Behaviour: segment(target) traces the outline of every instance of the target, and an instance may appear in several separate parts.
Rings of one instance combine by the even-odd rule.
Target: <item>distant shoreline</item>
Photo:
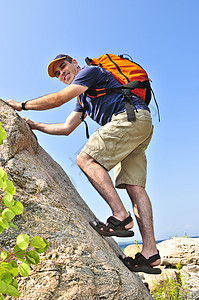
[[[131,242],[117,242],[117,243],[121,249],[123,251],[128,245],[137,244],[137,243],[133,241]],[[164,241],[169,240],[169,237],[168,239],[156,240],[156,244]],[[193,237],[184,237],[187,238],[199,238],[199,236],[195,236]],[[138,241],[138,244],[141,245],[142,245],[142,241]]]

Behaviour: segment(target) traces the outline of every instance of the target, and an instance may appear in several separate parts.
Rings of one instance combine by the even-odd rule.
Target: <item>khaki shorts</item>
[[[128,122],[126,112],[121,113],[113,116],[111,121],[98,129],[91,136],[82,150],[93,158],[109,172],[114,167],[115,186],[118,188],[125,188],[126,184],[137,185],[145,187],[146,182],[147,162],[145,154],[145,150],[150,142],[152,136],[153,128],[150,112],[146,110],[138,110],[136,113],[136,122]]]

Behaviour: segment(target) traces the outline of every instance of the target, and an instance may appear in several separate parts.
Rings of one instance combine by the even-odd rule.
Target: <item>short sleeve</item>
[[[85,67],[81,69],[82,70],[78,72],[73,81],[71,84],[74,84],[86,86],[89,88],[93,86],[98,80],[101,74],[100,68],[93,66],[85,66]]]

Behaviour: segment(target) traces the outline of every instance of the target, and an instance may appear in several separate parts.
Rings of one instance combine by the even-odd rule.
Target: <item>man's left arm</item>
[[[25,109],[28,110],[45,110],[54,108],[60,106],[86,91],[89,87],[73,84],[71,84],[62,90],[56,93],[49,94],[38,98],[27,101],[25,101]],[[22,109],[22,103],[14,101],[15,100],[7,100],[6,102],[16,110],[19,111],[23,110]]]

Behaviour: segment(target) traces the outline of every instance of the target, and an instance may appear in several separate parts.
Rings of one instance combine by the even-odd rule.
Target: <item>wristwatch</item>
[[[27,101],[23,102],[21,102],[22,108],[22,110],[29,110],[25,108],[26,103]]]

